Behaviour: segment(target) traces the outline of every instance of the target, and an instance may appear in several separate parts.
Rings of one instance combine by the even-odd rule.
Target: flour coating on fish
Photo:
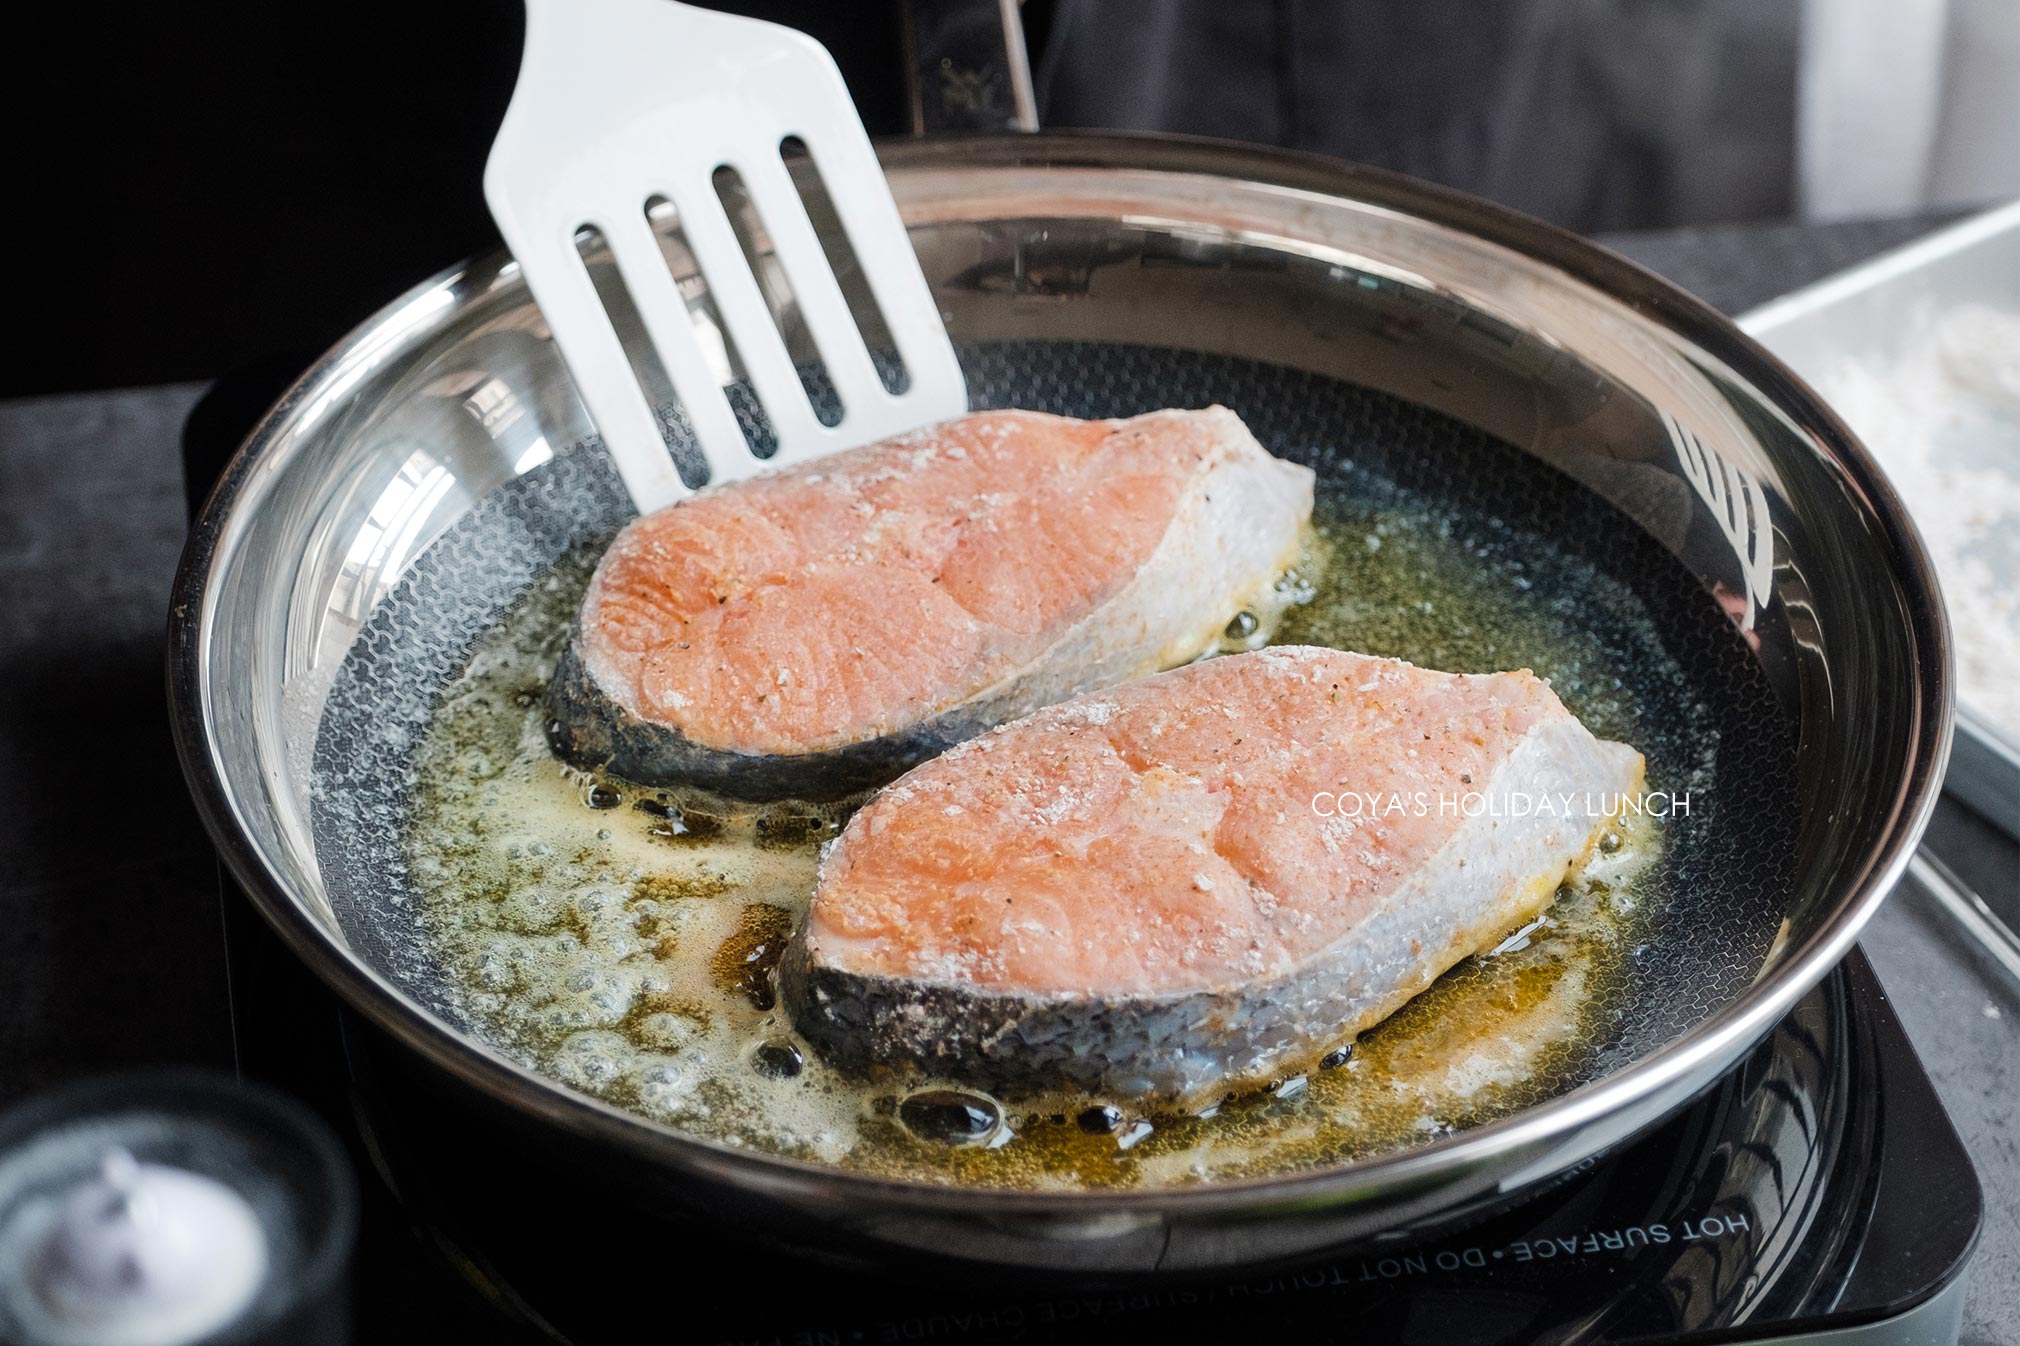
[[[1229,410],[1211,408],[1092,423],[1026,412],[979,413],[921,433],[702,492],[625,528],[600,563],[549,688],[550,744],[563,759],[653,785],[687,785],[744,801],[847,799],[988,728],[1068,697],[1186,662],[1215,648],[1228,621],[1246,608],[1273,617],[1275,583],[1301,552],[1312,506],[1311,470],[1271,457]]]
[[[800,1030],[830,1060],[854,1070],[909,1068],[1012,1093],[1061,1089],[1184,1107],[1297,1072],[1398,1009],[1453,965],[1535,919],[1610,822],[1605,814],[1362,818],[1345,830],[1296,802],[1319,782],[1476,788],[1490,798],[1569,791],[1615,801],[1639,791],[1643,765],[1634,749],[1595,739],[1533,674],[1447,675],[1331,650],[1289,648],[1198,664],[1102,694],[1115,708],[1096,725],[1069,702],[970,742],[909,774],[860,812],[824,857],[810,915],[780,964],[780,991]]]

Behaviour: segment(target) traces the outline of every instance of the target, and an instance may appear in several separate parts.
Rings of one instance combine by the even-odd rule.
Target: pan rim
[[[195,520],[174,583],[166,670],[173,737],[200,814],[228,868],[291,951],[355,1011],[448,1074],[506,1108],[629,1151],[676,1171],[722,1175],[762,1190],[862,1197],[886,1205],[1020,1216],[1163,1215],[1269,1211],[1331,1201],[1391,1204],[1469,1176],[1511,1189],[1510,1170],[1580,1132],[1616,1125],[1584,1151],[1597,1154],[1667,1115],[1699,1086],[1701,1070],[1727,1063],[1759,1039],[1848,952],[1866,923],[1902,877],[1938,797],[1953,716],[1948,625],[1926,551],[1897,495],[1863,446],[1805,383],[1710,306],[1602,246],[1515,211],[1391,172],[1311,154],[1184,136],[1050,132],[1027,135],[977,135],[879,145],[890,170],[1055,166],[1181,174],[1349,199],[1458,230],[1541,263],[1718,355],[1792,418],[1860,496],[1909,599],[1907,638],[1918,656],[1906,764],[1878,819],[1882,825],[1833,910],[1804,943],[1786,949],[1775,966],[1692,1029],[1625,1067],[1504,1118],[1409,1149],[1317,1169],[1183,1186],[1027,1190],[889,1178],[722,1145],[569,1089],[442,1021],[358,957],[290,893],[242,827],[208,734],[205,666],[216,597],[212,580],[229,554],[231,523],[253,504],[276,444],[364,359],[388,358],[437,330],[458,310],[452,299],[516,284],[516,266],[499,250],[445,269],[375,313],[310,366],[261,420],[226,467]]]

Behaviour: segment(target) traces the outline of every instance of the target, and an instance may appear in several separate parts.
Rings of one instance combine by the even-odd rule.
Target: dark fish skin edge
[[[1309,1058],[1311,1064],[1339,1044],[1339,1035],[1304,1040],[1296,1027],[1247,1021],[1231,996],[1210,990],[1155,997],[1036,999],[954,985],[928,985],[872,978],[815,964],[803,932],[788,943],[776,975],[779,1000],[801,1035],[833,1066],[850,1074],[873,1077],[907,1069],[1011,1096],[1062,1091],[1190,1108],[1265,1083]]]
[[[750,804],[789,800],[828,804],[848,800],[894,779],[912,767],[993,726],[996,720],[977,708],[956,707],[895,734],[851,744],[831,751],[789,755],[744,754],[697,744],[674,729],[637,716],[610,697],[590,675],[579,653],[579,626],[572,631],[547,689],[547,739],[554,754],[575,767],[609,772],[645,786],[690,787]]]

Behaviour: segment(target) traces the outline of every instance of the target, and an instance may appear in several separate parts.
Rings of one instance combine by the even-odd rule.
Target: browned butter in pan
[[[1589,1078],[1602,1065],[1611,1019],[1632,990],[1631,966],[1665,883],[1662,828],[1648,815],[1621,825],[1538,924],[1457,968],[1357,1043],[1342,1043],[1323,1068],[1189,1116],[1140,1115],[1108,1100],[1078,1096],[995,1098],[924,1077],[859,1082],[834,1073],[798,1038],[771,994],[769,973],[810,895],[819,848],[846,820],[841,813],[701,811],[664,792],[565,769],[546,749],[540,694],[594,560],[563,565],[487,634],[447,693],[429,733],[407,847],[427,926],[473,1020],[493,1043],[558,1081],[706,1139],[868,1172],[934,1181],[1025,1187],[1166,1185],[1285,1173],[1394,1150],[1505,1115]],[[1651,687],[1673,696],[1683,679],[1628,591],[1536,539],[1484,556],[1469,521],[1440,514],[1398,491],[1363,479],[1352,502],[1320,495],[1316,545],[1276,640],[1348,648],[1459,672],[1533,667],[1597,735],[1645,746],[1656,729],[1638,710]],[[1240,621],[1229,627],[1228,648],[1248,648],[1258,636]],[[1673,794],[1702,783],[1689,773],[1649,784]]]

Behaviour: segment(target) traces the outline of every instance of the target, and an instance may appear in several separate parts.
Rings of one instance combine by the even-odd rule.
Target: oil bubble
[[[898,1107],[899,1120],[908,1132],[920,1140],[959,1147],[986,1146],[997,1140],[1005,1125],[1001,1105],[989,1096],[975,1092],[951,1089],[931,1089],[908,1096]]]
[[[638,1040],[666,1052],[676,1052],[696,1042],[700,1035],[702,1026],[694,1019],[684,1015],[666,1012],[659,1012],[643,1016],[637,1021],[633,1031]]]
[[[1123,1113],[1114,1106],[1105,1104],[1088,1108],[1081,1112],[1077,1119],[1080,1129],[1089,1134],[1108,1134],[1114,1132],[1123,1122]]]
[[[798,1048],[790,1042],[778,1038],[760,1043],[752,1052],[751,1062],[758,1074],[770,1079],[785,1079],[797,1076],[803,1068],[803,1057]]]

